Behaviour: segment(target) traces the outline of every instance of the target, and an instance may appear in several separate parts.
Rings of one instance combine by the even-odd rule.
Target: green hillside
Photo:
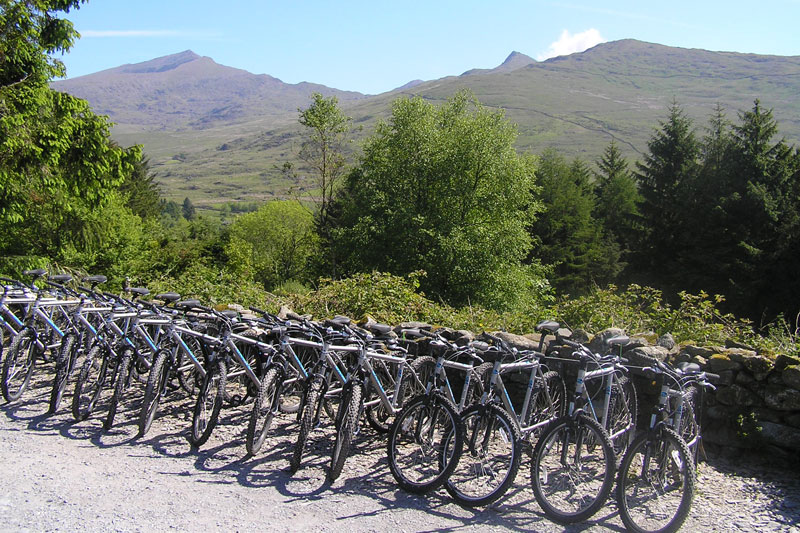
[[[569,157],[579,156],[589,161],[595,161],[613,138],[629,159],[637,159],[672,101],[677,101],[694,121],[700,135],[718,103],[734,121],[738,111],[750,108],[757,97],[765,108],[773,108],[782,134],[791,143],[798,144],[800,134],[800,57],[765,56],[676,48],[630,40],[602,44],[584,52],[539,63],[517,52],[495,70],[472,70],[462,75],[430,81],[371,97],[341,92],[341,105],[361,129],[355,140],[371,134],[378,119],[388,116],[391,102],[398,97],[418,95],[432,101],[443,101],[461,89],[469,88],[484,105],[505,109],[510,120],[519,126],[518,149],[538,153],[552,147]],[[305,105],[295,100],[282,112],[258,113],[246,105],[230,100],[228,106],[245,106],[235,117],[205,113],[205,120],[193,119],[180,123],[164,118],[158,126],[119,120],[113,136],[122,144],[143,143],[167,197],[180,200],[188,195],[200,208],[227,201],[248,201],[286,195],[290,187],[302,191],[303,184],[288,183],[278,168],[286,161],[295,161],[298,141],[297,108]]]

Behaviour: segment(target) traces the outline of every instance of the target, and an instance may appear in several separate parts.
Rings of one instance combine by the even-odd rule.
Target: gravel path
[[[280,420],[275,433],[257,457],[246,457],[244,442],[249,407],[226,409],[210,441],[199,450],[192,450],[187,441],[190,405],[186,400],[167,403],[145,439],[135,439],[137,400],[130,401],[119,414],[114,430],[103,433],[99,417],[74,425],[66,400],[57,416],[45,416],[48,383],[38,383],[18,402],[0,406],[0,464],[3,474],[3,489],[0,493],[0,531],[209,531],[392,531],[533,530],[543,532],[572,531],[623,531],[613,502],[589,522],[569,529],[546,520],[525,484],[530,474],[524,460],[515,488],[499,503],[487,509],[472,510],[453,505],[444,489],[424,498],[408,494],[397,488],[386,464],[383,442],[368,427],[362,432],[340,478],[331,485],[324,480],[329,461],[329,430],[316,431],[303,469],[291,477],[287,468],[294,437],[292,420]],[[700,466],[697,495],[684,531],[800,531],[800,473],[784,464],[770,464],[765,460],[740,460],[715,459]],[[142,397],[138,384],[129,396]]]

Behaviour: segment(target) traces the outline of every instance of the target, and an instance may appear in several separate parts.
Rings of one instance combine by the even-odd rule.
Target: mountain
[[[604,43],[585,51],[540,62],[514,51],[497,68],[472,70],[460,75],[422,82],[417,80],[387,93],[370,96],[309,84],[288,85],[272,77],[223,66],[190,51],[56,83],[55,87],[88,99],[98,113],[108,114],[117,123],[112,134],[123,145],[142,143],[167,197],[178,201],[188,196],[199,207],[226,201],[261,200],[303,190],[304,183],[289,182],[279,169],[285,161],[297,162],[300,127],[297,122],[297,109],[308,106],[311,91],[338,96],[342,108],[359,128],[356,141],[372,133],[376,122],[389,116],[392,102],[398,97],[420,96],[435,103],[444,101],[460,90],[469,89],[484,106],[503,110],[507,118],[518,126],[517,149],[538,154],[551,147],[568,157],[580,157],[593,165],[613,138],[630,162],[641,158],[652,135],[672,102],[677,102],[694,121],[698,136],[704,135],[704,129],[718,104],[735,123],[739,111],[751,109],[756,98],[775,114],[781,135],[795,145],[800,141],[800,57],[771,56],[677,48],[631,40]]]
[[[514,50],[504,61],[501,65],[492,69],[474,69],[464,72],[462,76],[491,73],[499,73],[510,72],[537,62],[532,58]]]
[[[108,115],[112,121],[127,129],[173,129],[185,127],[196,129],[260,118],[277,117],[296,112],[297,108],[305,105],[313,92],[337,96],[342,102],[365,97],[361,93],[342,91],[311,83],[287,84],[269,75],[256,75],[243,70],[217,64],[210,57],[202,57],[189,50],[137,64],[125,65],[85,76],[54,82],[53,88],[88,100],[96,113]]]

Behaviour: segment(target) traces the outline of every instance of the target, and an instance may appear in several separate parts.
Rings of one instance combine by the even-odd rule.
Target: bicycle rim
[[[694,465],[687,447],[674,431],[668,428],[662,428],[659,435],[645,434],[641,436],[632,444],[621,465],[617,489],[617,498],[621,517],[629,531],[656,533],[677,531],[685,520],[689,513],[694,492]]]
[[[547,516],[560,523],[573,523],[586,520],[599,510],[607,499],[613,485],[616,459],[609,437],[596,421],[581,415],[575,420],[564,418],[557,420],[542,434],[534,451],[531,473],[534,495]]]
[[[467,410],[460,415],[464,428],[464,446],[458,465],[450,475],[446,483],[447,491],[460,503],[470,506],[488,505],[501,497],[513,483],[520,465],[521,447],[521,438],[512,420],[506,412],[495,406],[477,406]]]

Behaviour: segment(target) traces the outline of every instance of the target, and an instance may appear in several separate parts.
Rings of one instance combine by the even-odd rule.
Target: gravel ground
[[[486,509],[466,509],[452,503],[444,489],[424,497],[407,494],[396,486],[386,464],[384,442],[368,427],[362,431],[340,478],[333,484],[326,482],[331,430],[316,430],[303,468],[293,476],[287,471],[296,427],[288,417],[279,421],[275,432],[257,457],[247,457],[244,442],[249,406],[226,409],[210,440],[199,450],[192,450],[186,439],[190,420],[190,402],[184,398],[166,402],[147,437],[137,440],[136,414],[142,387],[135,385],[111,432],[103,432],[99,416],[75,425],[68,408],[69,394],[57,415],[46,416],[49,383],[39,381],[17,402],[0,406],[0,463],[4,488],[0,494],[0,531],[204,531],[208,530],[245,531],[484,531],[533,530],[543,532],[570,531],[624,531],[612,501],[592,521],[570,528],[553,524],[543,515],[526,483],[530,473],[524,460],[514,488],[498,503]],[[683,531],[800,531],[800,473],[795,467],[761,458],[714,458],[700,465],[697,494]]]

